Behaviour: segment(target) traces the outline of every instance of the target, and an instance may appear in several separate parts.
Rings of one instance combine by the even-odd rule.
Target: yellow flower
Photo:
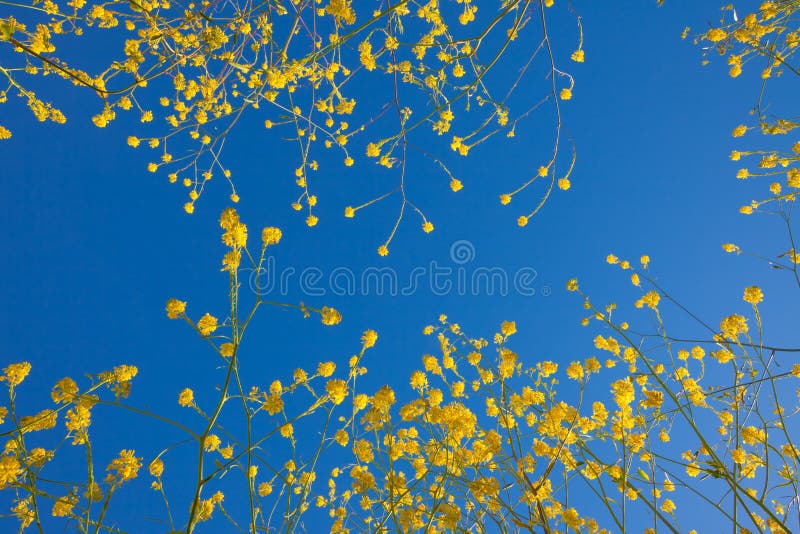
[[[207,451],[214,451],[218,450],[221,444],[221,441],[219,437],[213,434],[207,435],[203,443],[203,448]]]
[[[743,136],[746,132],[748,128],[744,125],[739,125],[734,128],[732,135],[734,137],[739,137]]]
[[[539,363],[539,374],[541,377],[546,378],[556,373],[558,369],[558,364],[551,361],[545,361]]]
[[[564,191],[569,190],[571,186],[571,181],[567,178],[560,178],[557,183],[559,188]]]
[[[743,300],[751,304],[755,305],[763,301],[763,293],[759,287],[755,286],[752,286],[745,288],[744,293]]]
[[[723,319],[720,323],[720,330],[724,337],[731,340],[736,340],[740,334],[746,334],[748,331],[747,319],[742,316],[737,314],[733,314]]]
[[[348,392],[348,388],[345,381],[337,379],[334,379],[327,382],[326,387],[326,391],[333,404],[337,405],[342,403],[347,396]]]
[[[569,88],[564,88],[560,91],[560,95],[559,95],[562,100],[570,100],[572,97],[572,90]]]
[[[577,279],[573,278],[574,279],[571,279],[567,282],[566,287],[568,291],[577,291],[578,289],[578,283]]]
[[[364,332],[364,333],[361,339],[363,344],[365,348],[369,348],[374,347],[377,340],[378,336],[377,332],[373,330],[368,330]]]
[[[317,217],[313,215],[309,215],[306,219],[306,223],[308,227],[312,227],[316,225],[318,222],[318,217]]]
[[[138,369],[136,366],[128,365],[121,365],[114,368],[113,373],[113,380],[120,383],[129,381],[133,379],[138,373]]]
[[[517,332],[516,325],[514,321],[504,321],[501,325],[501,331],[503,335],[507,337]]]
[[[346,206],[344,213],[345,218],[353,218],[355,214],[355,210],[350,206]]]
[[[566,372],[567,376],[572,379],[577,380],[581,380],[584,376],[584,370],[582,365],[578,362],[574,361],[567,367]]]
[[[54,504],[51,512],[54,517],[66,517],[72,514],[75,503],[76,505],[76,500],[74,497],[66,496],[60,498],[56,500]]]
[[[500,196],[500,200],[501,204],[506,205],[510,203],[512,199],[511,195],[507,194],[503,194],[501,195]]]
[[[330,377],[334,372],[336,368],[335,363],[331,362],[323,362],[318,365],[317,371],[320,376],[325,377]]]
[[[457,192],[463,188],[463,185],[461,181],[455,178],[452,178],[449,185],[451,189],[453,192]]]
[[[248,230],[246,225],[238,221],[238,215],[236,222],[232,222],[223,235],[222,238],[223,243],[227,246],[233,248],[246,246],[248,235]]]
[[[267,397],[262,404],[262,409],[266,410],[270,415],[274,415],[282,411],[284,407],[283,401],[279,395],[273,393]]]
[[[629,405],[634,400],[635,392],[629,376],[624,379],[618,380],[612,384],[612,391],[615,401],[621,409]]]
[[[428,379],[426,374],[422,371],[416,370],[411,374],[410,383],[411,387],[416,390],[421,391],[427,388],[428,384]]]
[[[178,402],[180,406],[185,407],[190,406],[194,404],[194,395],[192,389],[186,388],[180,392]]]
[[[185,313],[186,305],[188,303],[172,298],[167,301],[166,306],[167,317],[170,319],[176,319]]]
[[[800,364],[794,364],[792,368],[791,373],[794,377],[800,378]]]
[[[327,307],[323,307],[321,310],[321,319],[323,324],[329,326],[335,325],[341,322],[341,315],[338,311],[333,308]]]
[[[686,474],[690,476],[691,477],[695,477],[700,474],[700,468],[696,463],[692,462],[692,463],[686,465]]]
[[[380,256],[386,256],[389,254],[389,250],[387,245],[381,245],[378,249],[377,251]]]
[[[197,323],[197,327],[202,336],[208,336],[214,332],[218,327],[218,319],[208,313],[206,313]]]
[[[107,480],[109,482],[124,482],[136,478],[138,471],[141,466],[141,458],[136,458],[134,450],[122,450],[117,458],[116,458],[108,465],[106,469],[109,473]]]
[[[706,33],[706,37],[709,41],[714,42],[719,42],[723,40],[727,37],[727,33],[723,30],[719,28],[712,28]]]
[[[68,377],[65,377],[58,381],[51,392],[51,397],[54,403],[70,403],[78,392],[78,387],[74,380]]]
[[[791,169],[787,171],[787,186],[794,188],[800,188],[800,169],[794,168],[796,169]],[[798,142],[797,145],[800,145]]]
[[[276,227],[265,227],[262,231],[262,241],[265,246],[277,244],[281,241],[282,233],[280,229]]]
[[[21,362],[8,365],[4,370],[4,375],[0,379],[8,382],[10,388],[12,388],[20,384],[28,375],[31,369],[31,364],[28,362]]]
[[[660,301],[660,295],[655,291],[651,290],[634,303],[637,308],[641,308],[645,305],[653,310],[657,309],[657,307]]]
[[[157,458],[150,462],[148,469],[151,476],[157,477],[161,477],[163,473],[164,469],[164,465],[163,461],[159,458]]]
[[[571,58],[574,61],[579,63],[583,63],[585,58],[584,57],[584,50],[582,49],[578,49],[572,53]]]
[[[8,485],[13,484],[23,472],[23,468],[16,457],[5,455],[0,458],[0,489],[4,489]]]
[[[527,225],[529,220],[530,219],[526,216],[520,216],[517,220],[517,222],[518,226],[523,227]]]
[[[434,229],[434,225],[429,221],[425,221],[422,226],[422,228],[425,233],[429,233],[433,231]]]

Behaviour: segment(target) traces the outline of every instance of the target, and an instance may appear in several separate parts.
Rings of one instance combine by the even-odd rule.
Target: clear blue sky
[[[394,200],[352,220],[342,218],[343,207],[360,201],[359,192],[394,177],[361,160],[352,172],[329,166],[318,182],[320,225],[309,230],[288,206],[296,192],[292,180],[294,148],[276,142],[257,126],[237,132],[228,144],[227,159],[239,180],[240,213],[256,240],[258,227],[280,225],[285,235],[275,254],[278,267],[318,267],[324,274],[343,266],[359,273],[372,266],[395,268],[401,279],[433,260],[451,268],[450,247],[457,240],[470,240],[476,256],[466,267],[534,268],[534,296],[436,295],[424,287],[409,296],[306,296],[294,282],[282,300],[337,307],[345,319],[332,329],[294,313],[264,309],[240,355],[247,382],[266,387],[273,378],[289,379],[293,368],[331,359],[344,366],[366,328],[376,329],[381,337],[366,363],[368,385],[403,384],[424,353],[436,351],[435,341],[420,334],[423,327],[445,312],[473,336],[491,336],[502,320],[516,320],[520,332],[512,345],[528,362],[542,357],[564,362],[592,355],[594,330],[580,329],[581,301],[564,290],[565,281],[575,275],[598,302],[636,299],[624,276],[602,262],[608,252],[632,259],[650,253],[659,282],[696,313],[715,325],[724,314],[744,310],[740,290],[758,281],[765,290],[764,315],[775,343],[791,342],[791,319],[783,313],[793,295],[779,291],[786,279],[754,260],[726,255],[719,246],[727,241],[755,245],[765,251],[785,250],[768,235],[777,235],[777,221],[740,216],[736,210],[762,190],[733,178],[737,167],[729,161],[732,127],[746,119],[759,85],[751,75],[730,81],[721,60],[701,68],[700,50],[678,37],[686,24],[700,31],[718,17],[717,2],[669,1],[659,10],[653,2],[628,2],[614,6],[582,1],[575,6],[584,19],[586,63],[572,66],[576,81],[573,100],[565,105],[565,122],[577,146],[578,159],[569,193],[558,192],[524,230],[516,227],[517,203],[535,201],[532,194],[504,208],[496,197],[531,174],[547,150],[540,131],[551,126],[531,120],[520,125],[515,139],[486,143],[465,159],[453,159],[453,169],[466,187],[455,195],[432,166],[413,165],[408,186],[437,228],[431,235],[422,234],[415,219],[403,224],[387,258],[374,254],[393,221]],[[3,122],[14,129],[14,137],[0,145],[1,244],[6,256],[0,267],[0,364],[25,359],[34,369],[19,397],[32,412],[47,405],[51,385],[62,376],[98,372],[124,362],[138,365],[140,372],[134,383],[132,402],[178,414],[176,398],[183,386],[206,391],[219,381],[218,362],[184,324],[166,320],[162,307],[169,296],[189,301],[189,313],[225,315],[227,276],[218,269],[222,253],[217,217],[228,196],[220,182],[199,202],[192,217],[182,212],[183,191],[160,175],[145,173],[146,156],[126,147],[123,121],[101,131],[88,121],[97,104],[86,94],[64,91],[67,126],[34,123],[19,103],[5,105]],[[110,434],[98,427],[95,440],[109,439],[106,452],[131,447],[149,457],[160,441],[149,421],[133,419]],[[120,518],[140,516],[136,502]],[[572,26],[560,46],[573,48]]]

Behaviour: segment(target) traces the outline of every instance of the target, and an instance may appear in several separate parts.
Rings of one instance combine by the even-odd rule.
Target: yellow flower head
[[[328,380],[326,387],[326,391],[333,404],[337,405],[342,403],[347,396],[348,392],[347,382],[338,379]]]
[[[368,330],[364,332],[364,333],[361,339],[363,344],[365,348],[369,348],[374,347],[377,340],[378,336],[377,332],[373,330]]]
[[[28,362],[12,363],[4,369],[4,373],[0,380],[4,380],[8,382],[10,388],[12,388],[20,384],[28,375],[31,369],[31,364]]]
[[[280,229],[276,227],[265,227],[262,232],[262,241],[265,246],[277,244],[281,241],[282,233]]]
[[[188,388],[186,388],[180,392],[178,402],[180,406],[185,407],[191,406],[194,402],[194,394],[192,390]]]
[[[571,279],[567,282],[566,287],[568,291],[577,291],[578,289],[578,283],[577,279],[573,278],[574,279]]]
[[[164,469],[164,463],[159,457],[151,462],[148,467],[149,472],[151,476],[157,477],[161,477],[163,473]]]
[[[185,313],[186,305],[188,303],[172,298],[167,301],[166,306],[167,317],[170,319],[176,319]]]
[[[218,327],[218,320],[213,316],[207,313],[197,322],[197,327],[202,336],[208,336],[214,332]]]
[[[109,473],[107,480],[110,482],[114,481],[123,482],[137,477],[138,471],[141,466],[141,458],[136,458],[134,450],[122,450],[119,456],[110,463],[106,469]]]
[[[727,37],[727,33],[723,30],[719,28],[712,28],[706,33],[706,37],[709,41],[714,42],[719,42],[723,40]]]
[[[501,325],[501,331],[504,336],[508,336],[512,335],[517,332],[516,325],[514,321],[504,321]]]
[[[752,286],[745,288],[744,293],[743,300],[751,304],[756,305],[763,301],[763,293],[759,287],[755,286]]]
[[[318,365],[317,372],[320,376],[325,377],[330,377],[334,372],[336,368],[335,363],[331,362],[323,362]]]
[[[321,311],[321,319],[323,324],[329,326],[335,325],[340,323],[342,316],[338,311],[333,308],[327,307],[323,307]]]

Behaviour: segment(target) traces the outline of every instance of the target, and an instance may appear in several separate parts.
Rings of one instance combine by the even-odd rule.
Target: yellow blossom
[[[329,307],[324,307],[320,310],[321,320],[324,325],[331,326],[335,325],[340,323],[342,318],[341,314],[333,308]]]
[[[763,301],[763,294],[760,288],[756,286],[752,286],[745,288],[744,293],[743,300],[751,304],[756,305]]]
[[[174,298],[168,300],[166,304],[166,309],[168,319],[176,319],[185,313],[187,303]]]
[[[187,387],[180,392],[178,402],[180,406],[185,407],[191,406],[194,402],[194,394],[192,390]]]
[[[0,381],[6,380],[10,388],[17,386],[27,377],[31,369],[31,364],[28,362],[22,362],[18,363],[12,363],[2,370],[4,374],[0,377]]]

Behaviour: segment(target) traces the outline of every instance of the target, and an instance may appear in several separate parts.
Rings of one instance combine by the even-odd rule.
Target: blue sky
[[[360,202],[360,194],[395,179],[362,158],[352,170],[329,165],[319,178],[319,226],[309,230],[292,210],[294,150],[268,136],[255,120],[233,135],[226,153],[242,199],[237,208],[255,239],[261,226],[281,226],[285,237],[274,253],[278,268],[318,268],[326,275],[343,266],[358,274],[371,267],[392,267],[403,281],[415,267],[437,263],[452,267],[451,244],[468,239],[475,256],[464,268],[497,267],[511,273],[523,268],[535,271],[533,295],[435,295],[424,286],[409,296],[307,296],[294,284],[281,300],[336,307],[345,319],[331,329],[293,313],[265,308],[240,355],[246,379],[265,388],[273,378],[289,379],[293,368],[331,359],[345,366],[365,328],[377,329],[380,339],[366,362],[368,385],[403,384],[424,353],[436,351],[435,341],[420,334],[423,327],[445,312],[472,335],[490,337],[503,320],[516,320],[520,332],[512,345],[527,361],[543,358],[564,362],[592,355],[595,330],[581,329],[581,302],[563,286],[574,275],[598,303],[614,299],[628,309],[637,296],[621,273],[602,262],[608,252],[632,259],[649,253],[657,279],[688,307],[715,325],[727,313],[746,311],[741,289],[758,282],[766,294],[763,315],[775,344],[792,342],[785,276],[752,259],[724,254],[720,244],[731,241],[769,252],[785,250],[777,220],[739,215],[736,209],[765,188],[735,179],[730,130],[744,120],[757,95],[758,81],[748,74],[731,81],[721,60],[702,68],[700,49],[679,38],[686,24],[700,31],[719,16],[714,2],[670,1],[660,10],[651,2],[629,2],[613,8],[601,3],[582,2],[575,6],[584,21],[586,64],[569,66],[576,80],[573,99],[564,105],[564,120],[579,151],[570,192],[558,192],[524,230],[514,224],[523,203],[535,204],[535,194],[524,194],[510,206],[501,206],[496,197],[532,174],[546,153],[550,124],[535,117],[519,126],[515,140],[497,139],[475,149],[467,159],[449,159],[466,188],[455,194],[432,165],[417,161],[409,168],[409,191],[437,227],[425,236],[412,216],[403,223],[386,259],[374,254],[392,225],[397,203],[393,198],[351,220],[341,217],[344,206]],[[63,376],[97,372],[122,363],[135,363],[141,371],[134,384],[133,402],[178,413],[175,400],[182,387],[208,390],[219,381],[218,362],[184,324],[167,321],[162,310],[168,297],[185,299],[194,318],[207,311],[224,316],[228,278],[218,267],[223,252],[216,218],[226,203],[228,191],[220,182],[200,200],[192,217],[181,211],[184,192],[161,176],[145,172],[146,156],[125,146],[125,120],[100,131],[88,121],[97,104],[88,95],[67,90],[60,96],[71,122],[64,126],[35,123],[18,102],[5,105],[3,121],[15,131],[12,140],[0,145],[4,261],[0,265],[1,363],[28,359],[34,369],[20,395],[23,406],[40,410],[53,383]],[[109,439],[108,451],[131,446],[147,456],[157,449],[150,421],[135,420],[110,432],[99,428],[96,435]],[[573,27],[566,25],[565,36],[553,35],[565,52],[574,47]]]

